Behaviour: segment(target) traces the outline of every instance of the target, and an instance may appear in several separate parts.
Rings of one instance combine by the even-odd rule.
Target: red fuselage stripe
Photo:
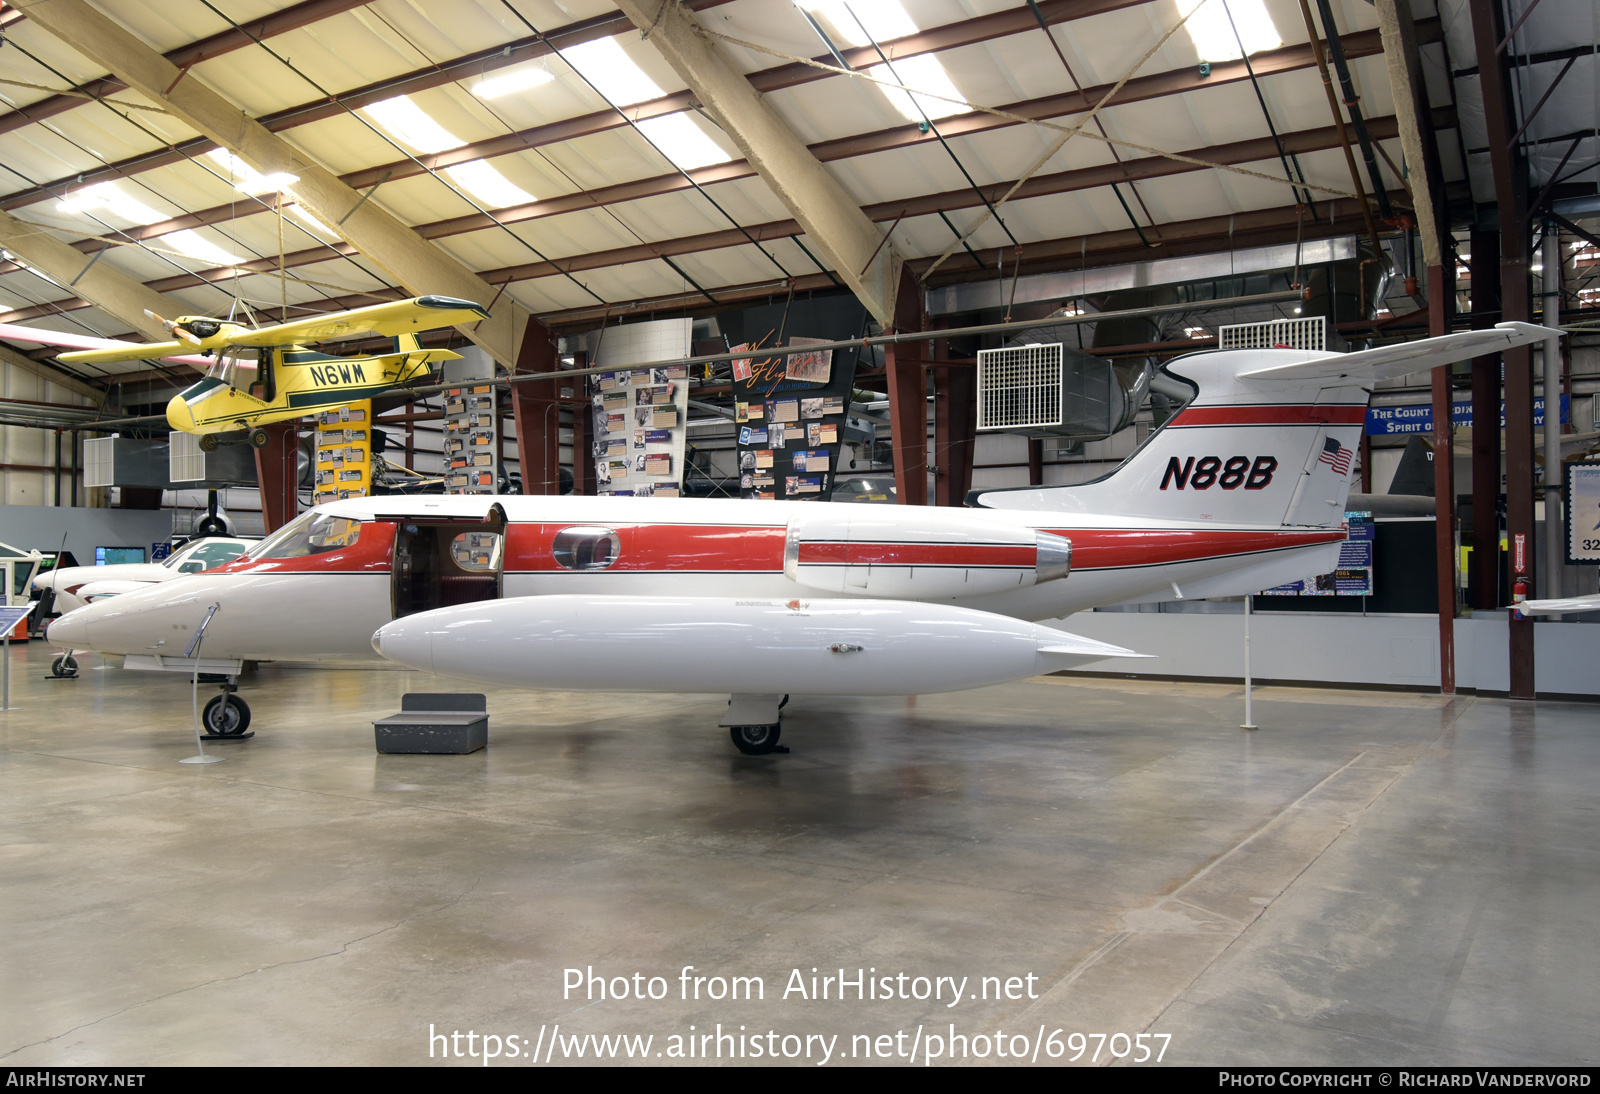
[[[1032,569],[1036,564],[1036,547],[1020,545],[977,545],[953,543],[889,543],[803,542],[799,545],[798,559],[799,565],[866,565],[931,566],[958,568],[1000,568]]]
[[[1287,425],[1350,425],[1364,423],[1366,411],[1365,405],[1239,405],[1235,406],[1200,406],[1187,408],[1168,424],[1168,428],[1193,427]]]
[[[661,524],[657,525],[610,525],[620,540],[618,558],[604,573],[740,572],[782,573],[786,527]],[[1343,541],[1344,530],[1147,530],[1050,528],[1048,532],[1071,541],[1073,572],[1198,561]],[[1037,557],[1031,546],[930,543],[866,543],[814,542],[800,544],[801,565],[870,565],[1033,568]],[[364,522],[358,542],[347,548],[295,558],[255,561],[246,557],[215,569],[210,573],[387,573],[391,567],[396,525],[388,521]],[[514,523],[508,526],[504,570],[508,573],[571,573],[554,560],[552,548],[556,532],[579,525],[574,522]]]

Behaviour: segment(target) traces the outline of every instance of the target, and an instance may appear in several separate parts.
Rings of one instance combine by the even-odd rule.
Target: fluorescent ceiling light
[[[55,206],[58,211],[69,213],[82,213],[101,207],[114,216],[137,225],[145,225],[159,222],[170,218],[126,194],[111,183],[100,183],[75,191]]]
[[[270,192],[281,192],[299,180],[298,176],[280,172],[265,175],[261,174],[227,150],[216,148],[207,153],[208,157],[223,167],[229,174],[232,185],[242,193],[253,195]]]
[[[930,92],[940,98],[911,94],[899,89],[878,85],[894,107],[910,121],[942,118],[966,112],[966,100],[957,89],[939,60],[933,54],[924,54],[887,64],[872,66],[867,72],[876,79],[890,80],[916,90]],[[866,47],[915,34],[920,30],[897,0],[802,0],[802,6],[827,20],[840,38],[852,47]]]
[[[183,230],[157,237],[154,242],[186,255],[218,265],[234,265],[246,261],[242,256],[235,255],[210,242],[191,230]]]
[[[663,97],[664,92],[626,53],[614,38],[603,38],[561,50],[561,56],[606,98],[615,105],[623,106]]]
[[[537,198],[508,181],[498,170],[484,160],[476,160],[458,166],[447,168],[445,174],[476,197],[485,205],[491,208],[502,208],[534,202]]]
[[[1245,54],[1279,48],[1282,40],[1262,0],[1178,0],[1179,14],[1189,16],[1184,25],[1201,61],[1214,62],[1237,60],[1244,56],[1239,47],[1242,39]]]
[[[552,81],[554,78],[543,66],[537,67],[531,65],[516,70],[480,81],[470,89],[474,94],[483,99],[494,99]]]
[[[363,109],[382,129],[399,142],[422,154],[433,154],[462,147],[467,143],[445,129],[406,96],[402,95],[375,103]],[[444,173],[488,208],[501,208],[529,203],[538,199],[508,180],[494,167],[482,159],[443,169]]]

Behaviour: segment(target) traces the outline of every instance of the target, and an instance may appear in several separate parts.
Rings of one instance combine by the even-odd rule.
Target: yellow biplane
[[[203,378],[172,398],[165,413],[173,430],[199,435],[201,449],[214,450],[225,432],[244,431],[244,439],[259,449],[269,438],[262,426],[368,398],[429,373],[432,363],[461,357],[450,350],[420,348],[418,333],[488,319],[489,311],[470,301],[440,296],[424,296],[255,329],[229,321],[189,316],[170,321],[148,312],[181,341],[66,353],[59,358],[65,362],[98,363],[160,357],[195,352],[215,358]],[[391,337],[396,341],[391,353],[345,358],[308,349],[307,345],[365,336]]]

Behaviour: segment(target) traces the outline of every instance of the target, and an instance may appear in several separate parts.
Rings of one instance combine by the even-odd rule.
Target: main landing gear
[[[731,739],[736,748],[745,755],[763,755],[789,752],[789,747],[778,744],[781,732],[780,712],[789,700],[789,695],[735,695],[730,698],[728,712],[720,723],[729,729]]]
[[[230,434],[210,433],[201,435],[197,444],[203,452],[212,452],[224,444],[246,443],[253,448],[262,449],[269,443],[270,437],[265,429],[257,427],[248,430]]]
[[[251,711],[246,702],[236,694],[237,686],[233,677],[223,677],[221,685],[221,693],[210,700],[202,710],[201,721],[207,739],[228,739],[237,740],[254,734],[246,734],[251,718]],[[215,678],[207,682],[217,682]]]

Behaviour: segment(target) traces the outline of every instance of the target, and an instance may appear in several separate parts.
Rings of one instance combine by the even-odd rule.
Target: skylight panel
[[[192,230],[183,230],[158,237],[152,242],[191,257],[220,266],[236,265],[245,261],[243,257],[231,253],[205,239]]]
[[[400,143],[421,154],[432,154],[462,147],[467,143],[448,131],[406,96],[402,95],[375,103],[363,109],[382,129]],[[443,173],[487,208],[501,208],[529,203],[538,199],[507,180],[494,166],[482,160],[476,160],[444,169]]]
[[[444,173],[489,208],[502,208],[530,203],[537,198],[508,181],[499,170],[483,160],[476,160],[458,166],[447,168]]]
[[[75,191],[55,206],[58,211],[69,213],[81,213],[102,208],[114,216],[137,225],[145,225],[159,222],[169,218],[123,192],[111,183],[99,183]]]
[[[638,122],[639,129],[674,165],[683,170],[689,170],[714,164],[728,162],[733,158],[715,142],[685,113],[678,113]]]
[[[887,80],[940,97],[909,94],[901,89],[877,85],[893,106],[909,120],[919,122],[926,118],[937,119],[966,112],[966,100],[956,88],[940,61],[933,54],[924,54],[883,65],[872,66],[868,71],[876,79]],[[827,20],[839,39],[853,47],[866,47],[915,34],[920,30],[897,0],[802,0],[802,6]]]
[[[561,56],[614,105],[623,106],[664,97],[665,93],[626,53],[614,38],[603,38],[561,50]]]
[[[283,206],[286,212],[317,234],[330,239],[338,239],[338,234],[297,203],[287,203]]]
[[[470,89],[474,94],[483,99],[495,99],[534,87],[551,81],[555,78],[544,67],[531,65],[479,81]]]
[[[216,148],[207,153],[208,157],[220,165],[228,174],[235,189],[252,196],[270,192],[281,192],[299,180],[298,176],[280,172],[264,175],[258,172],[227,150]]]
[[[421,154],[432,154],[460,147],[466,143],[446,130],[404,94],[369,105],[362,110],[386,132],[402,144]]]
[[[1178,0],[1179,14],[1189,16],[1184,25],[1201,61],[1214,62],[1237,60],[1244,55],[1277,48],[1282,45],[1282,40],[1262,0]],[[1244,46],[1244,54],[1240,49],[1241,39]]]

